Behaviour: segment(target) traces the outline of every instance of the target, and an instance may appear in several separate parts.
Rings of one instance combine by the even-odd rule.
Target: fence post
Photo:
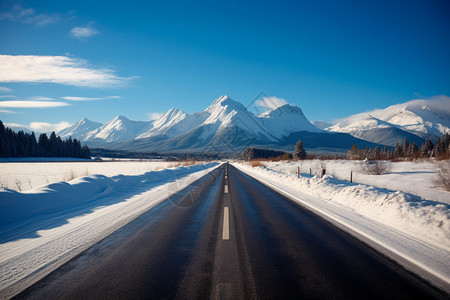
[[[352,174],[353,172],[351,170],[350,177],[350,183],[352,183]]]
[[[301,177],[300,176],[300,167],[298,167],[297,170],[297,178]]]
[[[309,170],[309,174],[311,175],[311,167]]]
[[[322,176],[320,177],[323,177],[326,173],[326,169],[322,169]]]

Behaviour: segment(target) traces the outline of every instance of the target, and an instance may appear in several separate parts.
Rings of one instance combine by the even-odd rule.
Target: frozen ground
[[[0,188],[6,188],[18,191],[26,191],[52,183],[63,181],[69,181],[76,178],[85,176],[94,175],[114,176],[119,175],[136,175],[148,172],[176,166],[181,164],[176,162],[168,162],[162,161],[156,162],[152,161],[122,160],[95,162],[90,161],[88,162],[81,160],[74,162],[45,162],[45,159],[39,158],[40,162],[18,162],[11,162],[11,160],[0,160]],[[24,158],[25,161],[30,159]]]
[[[259,180],[264,182],[295,200],[341,225],[374,244],[379,250],[389,249],[389,255],[407,267],[436,283],[442,288],[450,292],[450,208],[449,203],[450,193],[433,189],[428,180],[432,178],[432,166],[425,163],[410,166],[416,168],[406,172],[408,162],[393,167],[393,175],[379,175],[372,179],[373,176],[361,175],[358,180],[366,180],[380,187],[357,183],[352,183],[327,175],[322,178],[309,174],[309,164],[313,170],[319,162],[302,162],[301,168],[308,171],[298,179],[296,173],[298,164],[282,162],[265,163],[266,167],[252,167],[248,164],[234,163],[235,166]],[[345,175],[353,166],[353,162],[338,161],[327,163],[327,172],[334,167],[334,174]],[[437,198],[425,199],[410,193],[399,191],[408,189],[417,194],[431,195]],[[416,187],[407,181],[416,179]],[[393,190],[387,189],[388,186],[397,187]]]
[[[94,175],[78,178],[69,182],[60,182],[42,186],[25,192],[19,192],[12,190],[0,190],[0,298],[7,298],[50,272],[79,253],[171,195],[181,190],[219,166],[218,162],[206,164],[182,167],[147,172],[139,175],[118,175],[112,176]],[[122,168],[130,173],[138,173],[147,168],[155,168],[154,164],[149,165],[129,163],[112,163],[110,172],[118,173],[117,168]],[[109,165],[102,163],[103,168]]]

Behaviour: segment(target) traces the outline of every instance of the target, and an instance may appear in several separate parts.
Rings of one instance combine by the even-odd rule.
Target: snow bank
[[[85,162],[81,161],[73,162],[49,162],[42,160],[31,162],[13,162],[9,159],[6,160],[0,164],[0,187],[3,188],[13,189],[17,191],[27,191],[37,187],[47,185],[50,183],[65,181],[69,181],[79,177],[83,177],[93,175],[115,176],[120,174],[125,175],[140,175],[145,173],[151,171],[178,166],[182,166],[182,162],[151,161],[123,160],[97,162],[93,161]]]
[[[99,175],[80,178],[69,182],[61,182],[37,188],[25,193],[8,190],[0,190],[0,298],[8,298],[27,286],[41,278],[96,242],[108,235],[173,194],[183,189],[218,167],[220,163],[209,163],[202,165],[197,165],[149,172],[142,175],[130,176],[121,175],[110,177]]]
[[[361,161],[337,160],[306,160],[302,161],[293,161],[263,162],[268,168],[285,173],[292,174],[296,174],[298,166],[302,174],[309,174],[310,168],[313,175],[319,174],[319,170],[322,165],[326,167],[326,173],[338,179],[350,181],[350,172],[353,172],[353,182],[369,185],[396,191],[400,191],[416,195],[424,199],[438,202],[442,202],[450,205],[450,193],[441,189],[436,183],[437,175],[437,165],[429,160],[425,160],[394,162],[390,163],[392,167],[390,174],[380,175],[368,175],[361,172]]]

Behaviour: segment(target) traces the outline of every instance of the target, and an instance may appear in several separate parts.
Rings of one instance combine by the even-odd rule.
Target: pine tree
[[[402,157],[403,155],[403,146],[399,143],[397,143],[395,148],[394,151],[394,157],[397,158]]]
[[[45,133],[41,133],[38,140],[38,148],[39,156],[46,157],[48,157],[48,138],[46,134]]]
[[[431,140],[429,139],[427,139],[420,149],[420,153],[421,157],[430,157],[432,153],[433,148],[433,144]]]
[[[298,160],[305,159],[306,159],[307,155],[307,154],[303,146],[303,143],[300,139],[296,144],[293,154],[293,158]]]
[[[7,146],[6,133],[6,129],[2,121],[0,119],[0,157],[6,157],[7,149],[6,151]]]
[[[408,140],[406,138],[404,141],[402,151],[403,149],[403,154],[404,156],[408,156],[408,152],[410,147],[410,144]]]
[[[433,151],[433,156],[438,158],[444,155],[445,155],[446,150],[445,152],[444,144],[440,137],[437,138]]]

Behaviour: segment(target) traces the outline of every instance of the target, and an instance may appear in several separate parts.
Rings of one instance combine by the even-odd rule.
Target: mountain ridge
[[[372,112],[354,115],[342,120],[337,124],[328,127],[324,130],[317,127],[307,119],[300,107],[293,105],[285,104],[258,115],[253,114],[241,103],[225,95],[216,98],[204,111],[189,114],[177,108],[172,108],[155,120],[151,121],[133,121],[124,116],[117,116],[106,124],[97,123],[84,118],[75,124],[57,133],[70,134],[90,146],[109,148],[119,150],[162,151],[202,151],[214,149],[218,151],[233,151],[248,146],[265,145],[277,148],[290,148],[294,137],[303,136],[311,141],[309,148],[338,150],[343,152],[350,147],[349,142],[362,146],[384,145],[393,146],[398,142],[402,142],[405,138],[419,145],[424,141],[424,137],[431,136],[442,128],[426,120],[427,117],[440,121],[446,125],[446,112],[440,112],[432,105],[427,107],[423,102],[412,101]],[[405,114],[411,118],[405,120],[400,117]],[[340,133],[345,135],[329,135],[333,133]]]

